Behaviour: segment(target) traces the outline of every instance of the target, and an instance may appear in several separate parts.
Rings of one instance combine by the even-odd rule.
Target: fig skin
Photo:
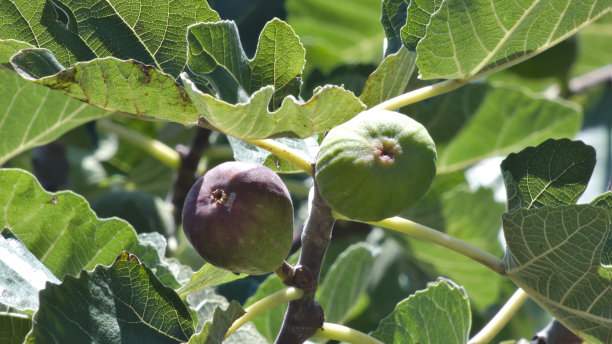
[[[416,204],[427,192],[436,173],[436,151],[434,142],[427,131],[420,123],[400,113],[384,110],[369,110],[361,113],[350,120],[332,129],[324,139],[321,144],[315,169],[315,177],[322,197],[337,212],[352,219],[363,221],[377,221],[403,213]]]
[[[289,192],[279,176],[267,167],[250,162],[227,162],[217,166],[198,179],[191,188],[186,198],[182,215],[184,233],[195,249],[208,263],[235,273],[258,274],[266,274],[281,266],[292,246],[293,219],[293,207]]]

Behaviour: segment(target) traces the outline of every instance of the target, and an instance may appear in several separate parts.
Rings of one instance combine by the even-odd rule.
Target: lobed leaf
[[[13,233],[8,227],[4,227],[0,232],[0,272],[0,303],[5,305],[23,311],[36,311],[39,305],[38,292],[45,287],[45,282],[59,284],[60,282],[27,248]]]
[[[187,50],[184,42],[187,26],[194,23],[220,20],[218,14],[210,8],[206,1],[188,0],[168,0],[148,3],[137,0],[120,1],[112,0],[92,4],[87,2],[71,0],[52,1],[40,0],[31,1],[21,0],[1,0],[0,5],[0,15],[7,24],[0,27],[0,37],[26,42],[36,47],[49,49],[63,66],[71,66],[78,62],[91,60],[97,57],[106,57],[113,56],[122,60],[133,59],[152,66],[176,78],[185,67]]]
[[[270,112],[268,106],[274,93],[274,88],[270,86],[263,87],[254,93],[247,102],[233,105],[201,92],[185,73],[181,77],[195,106],[206,121],[224,133],[242,139],[260,139],[274,137],[306,138],[315,134],[326,131],[348,120],[364,109],[364,105],[350,91],[346,91],[342,87],[327,85],[314,94],[312,98],[304,103],[299,103],[294,97],[290,96],[284,99],[281,105],[276,111]]]
[[[607,1],[593,0],[586,1],[526,0],[511,3],[502,1],[482,2],[454,0],[446,0],[432,16],[424,36],[417,45],[418,58],[417,63],[422,79],[470,79],[481,73],[488,73],[505,68],[533,56],[562,41],[610,11],[612,7]]]
[[[550,138],[536,147],[529,147],[518,153],[512,153],[500,164],[507,192],[508,204],[508,213],[523,208],[538,208],[544,206],[551,206],[575,204],[584,191],[593,171],[595,164],[595,150],[581,141],[572,141],[568,139],[555,140]]]
[[[609,307],[612,302],[612,267],[602,263],[602,251],[611,228],[610,222],[611,210],[590,205],[577,205],[544,206],[539,208],[521,209],[505,214],[503,218],[503,229],[507,244],[506,263],[508,276],[537,302],[563,324],[587,342],[596,344],[610,343],[612,339],[612,314]]]
[[[468,299],[461,287],[449,280],[441,278],[436,282],[431,284],[424,290],[419,291],[399,303],[391,314],[382,320],[372,336],[387,344],[432,344],[436,343],[443,344],[464,344],[468,342],[471,323],[471,317]]]
[[[97,264],[110,264],[119,253],[137,243],[136,233],[129,224],[116,218],[102,220],[96,217],[95,213],[90,209],[86,200],[80,196],[69,191],[51,193],[44,190],[33,175],[26,171],[15,169],[0,169],[0,187],[3,191],[0,196],[0,221],[10,228],[39,260],[59,279],[66,274],[77,275],[82,269],[92,269]]]
[[[146,266],[142,265],[136,257],[124,250],[110,267],[98,266],[91,272],[82,271],[78,277],[66,276],[59,285],[49,285],[40,293],[41,305],[33,320],[33,328],[27,337],[26,343],[85,342],[124,343],[185,343],[193,333],[193,323],[188,309],[172,289],[164,286]]]

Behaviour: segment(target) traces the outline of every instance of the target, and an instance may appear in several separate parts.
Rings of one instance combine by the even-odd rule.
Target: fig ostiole
[[[208,263],[235,273],[258,274],[266,274],[281,267],[292,246],[293,218],[293,207],[289,192],[279,176],[273,171],[262,165],[246,162],[227,162],[217,166],[198,179],[187,195],[182,215],[184,233],[195,249]]]
[[[362,221],[377,221],[403,213],[415,205],[427,192],[436,173],[436,151],[434,142],[423,125],[403,114],[385,110],[371,110],[360,113],[350,120],[330,130],[320,146],[315,169],[315,177],[322,197],[334,210],[349,218]]]

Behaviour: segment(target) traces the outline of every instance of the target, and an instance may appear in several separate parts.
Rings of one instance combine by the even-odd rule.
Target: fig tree
[[[359,114],[352,119],[330,130],[322,142],[317,158],[315,176],[321,195],[332,208],[343,215],[356,220],[367,221],[378,221],[401,213],[408,210],[421,199],[430,187],[436,172],[436,153],[435,144],[425,128],[418,122],[400,113],[384,110],[369,110]]]
[[[293,214],[293,207],[288,190],[278,175],[267,167],[250,162],[227,162],[217,166],[198,179],[187,194],[182,215],[184,233],[195,249],[207,262],[216,266],[236,273],[263,274],[273,271],[282,265],[292,246]]]

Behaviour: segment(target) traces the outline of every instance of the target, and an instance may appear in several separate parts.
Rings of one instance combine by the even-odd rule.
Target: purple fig
[[[273,271],[282,265],[292,246],[293,216],[293,207],[288,190],[278,175],[267,167],[250,162],[227,162],[217,166],[198,179],[187,195],[182,215],[184,233],[195,249],[207,262],[216,266],[236,273],[263,274]]]

